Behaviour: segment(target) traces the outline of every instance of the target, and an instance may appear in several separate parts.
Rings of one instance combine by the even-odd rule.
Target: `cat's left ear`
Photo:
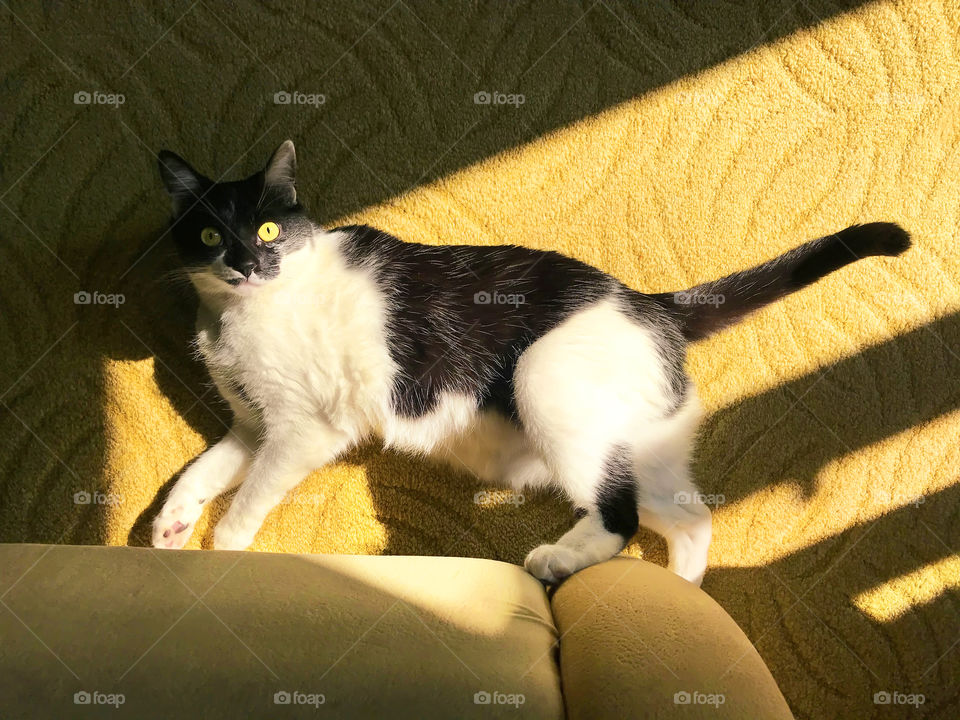
[[[158,165],[161,177],[168,193],[172,199],[174,211],[177,215],[198,202],[207,187],[211,184],[209,180],[194,170],[189,164],[176,154],[167,150],[162,150],[158,156]]]
[[[281,144],[273,154],[264,171],[264,180],[265,186],[275,193],[282,202],[291,206],[296,204],[297,198],[295,185],[296,167],[296,156],[294,144],[289,138]]]

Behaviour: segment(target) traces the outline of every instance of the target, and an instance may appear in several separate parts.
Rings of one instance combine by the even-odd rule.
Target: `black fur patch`
[[[354,264],[371,263],[376,267],[379,280],[389,294],[391,354],[402,371],[394,391],[394,410],[400,415],[419,416],[432,410],[443,392],[461,392],[478,398],[481,408],[495,410],[518,422],[512,379],[519,357],[532,343],[576,311],[612,293],[619,283],[595,268],[553,252],[542,252],[515,246],[478,247],[470,246],[430,246],[407,243],[371,227],[347,227],[351,240],[343,250]]]
[[[340,246],[351,265],[371,267],[388,298],[391,356],[401,369],[394,391],[394,412],[414,418],[432,410],[443,392],[457,392],[475,396],[483,409],[493,409],[518,423],[513,381],[517,361],[526,348],[573,313],[605,297],[617,294],[631,298],[624,310],[649,325],[660,325],[673,334],[663,350],[679,374],[672,381],[673,389],[682,395],[683,341],[675,325],[657,303],[623,286],[618,280],[589,265],[555,252],[533,250],[516,246],[430,246],[404,242],[389,234],[364,225],[336,228],[349,236]]]
[[[611,454],[604,467],[604,477],[598,492],[597,505],[605,530],[623,536],[626,542],[630,540],[636,532],[639,526],[637,490],[637,482],[631,467],[628,448],[618,447]]]

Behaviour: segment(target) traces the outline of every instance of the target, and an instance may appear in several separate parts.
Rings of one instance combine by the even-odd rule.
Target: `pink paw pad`
[[[175,521],[172,527],[164,531],[163,536],[164,538],[168,538],[172,532],[175,534],[179,534],[190,527],[190,524],[185,524],[179,521]]]

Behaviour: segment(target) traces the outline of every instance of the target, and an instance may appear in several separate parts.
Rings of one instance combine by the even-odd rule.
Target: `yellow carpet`
[[[960,281],[957,218],[960,195],[960,2],[920,2],[570,3],[277,3],[184,1],[142,10],[126,3],[56,4],[15,3],[0,9],[0,236],[0,542],[144,543],[158,493],[193,456],[221,434],[229,416],[187,348],[196,301],[167,278],[176,265],[162,231],[167,209],[152,153],[169,146],[215,177],[251,173],[286,136],[298,143],[301,197],[322,223],[368,222],[412,241],[523,245],[561,250],[602,268],[642,291],[676,290],[765,260],[815,236],[861,221],[894,220],[911,230],[917,245],[902,258],[864,260],[691,350],[689,366],[708,410],[694,471],[705,493],[721,496],[705,589],[740,623],[766,660],[798,718],[956,717],[960,653],[957,549],[960,545]],[[529,496],[521,506],[496,495],[445,469],[368,447],[311,476],[265,523],[255,550],[469,555],[517,562],[536,544],[557,538],[573,520],[569,510],[555,498]],[[662,541],[642,532],[627,551],[663,563]],[[919,709],[875,705],[877,692],[925,695]],[[74,292],[123,293],[120,307],[74,304]],[[123,94],[123,105],[74,103],[78,91]],[[201,524],[189,547],[208,546],[221,501]],[[277,91],[324,95],[313,104],[274,104]],[[474,100],[483,91],[503,93],[486,105]]]

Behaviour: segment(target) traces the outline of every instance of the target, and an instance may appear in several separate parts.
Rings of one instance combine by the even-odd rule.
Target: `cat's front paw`
[[[257,531],[250,532],[233,526],[226,518],[215,527],[213,538],[213,545],[215,550],[244,550],[252,544]]]
[[[532,550],[527,556],[524,562],[524,567],[530,574],[547,583],[555,584],[580,569],[581,564],[575,551],[566,546],[554,544],[544,544]]]
[[[153,522],[152,539],[152,545],[157,548],[166,549],[180,549],[186,544],[192,534],[193,529],[202,512],[204,502],[193,499],[171,498],[165,505]]]

